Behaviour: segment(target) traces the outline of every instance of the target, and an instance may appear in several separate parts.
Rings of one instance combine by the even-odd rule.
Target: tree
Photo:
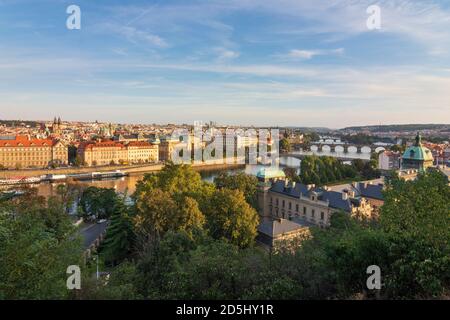
[[[291,180],[292,181],[299,182],[300,180],[299,176],[298,176],[296,168],[286,167],[282,169],[285,174],[287,179]]]
[[[215,185],[219,189],[225,188],[233,190],[239,190],[244,193],[245,198],[248,204],[250,204],[253,208],[257,209],[257,187],[258,181],[255,176],[245,174],[244,172],[240,172],[235,174],[230,174],[225,172],[220,174],[214,180]]]
[[[76,235],[69,219],[62,219],[67,216],[62,209],[62,205],[57,205],[50,202],[47,206],[43,200],[31,194],[25,199],[20,199],[2,206],[0,220],[0,299],[63,299],[69,297],[66,285],[67,274],[66,270],[69,265],[81,265],[81,255],[82,251],[80,239]],[[28,209],[22,210],[27,203]],[[58,217],[53,219],[55,213]]]
[[[129,211],[124,202],[124,199],[118,199],[114,209],[114,213],[112,214],[110,224],[106,232],[105,239],[100,248],[100,250],[104,258],[106,263],[115,263],[123,260],[131,253],[135,238],[132,220]]]
[[[388,252],[390,261],[388,271],[390,275],[386,280],[386,289],[389,295],[402,298],[435,297],[442,295],[445,290],[449,290],[450,276],[450,208],[450,190],[447,178],[437,171],[432,170],[419,176],[416,181],[406,181],[394,177],[389,183],[385,196],[385,202],[381,209],[380,216],[380,222],[383,229],[390,237],[391,244]]]
[[[290,152],[291,150],[291,146],[289,140],[286,138],[284,138],[280,140],[280,148],[282,152]]]
[[[213,237],[217,239],[227,239],[232,243],[240,247],[246,247],[252,245],[256,236],[259,217],[255,209],[249,206],[245,200],[244,195],[240,190],[219,189],[214,193],[210,201],[210,205],[206,215],[208,229]]]
[[[205,218],[199,208],[196,200],[190,197],[182,195],[172,196],[170,192],[159,189],[155,189],[151,191],[142,192],[137,196],[136,203],[137,214],[135,218],[135,225],[138,232],[144,239],[156,239],[160,237],[168,231],[185,231],[190,232],[196,228],[201,228],[205,222]]]
[[[117,203],[118,196],[114,189],[110,188],[99,188],[91,186],[82,192],[80,200],[80,204],[82,211],[83,218],[88,219],[108,219],[113,213],[115,209],[115,206]]]

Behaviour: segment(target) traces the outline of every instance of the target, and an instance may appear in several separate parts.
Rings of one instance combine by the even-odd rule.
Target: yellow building
[[[49,139],[33,139],[26,136],[13,136],[11,137],[0,137],[0,166],[8,168],[20,168],[39,167],[37,168],[47,167],[53,165],[66,165],[68,162],[68,147],[63,143],[61,141]]]
[[[158,162],[158,146],[150,144],[151,143],[140,141],[134,141],[127,144],[114,141],[102,141],[100,142],[88,142],[80,144],[77,151],[78,154],[84,163],[89,166],[96,165],[103,165],[116,164]]]
[[[157,145],[154,145],[147,142],[141,141],[132,141],[126,145],[128,157],[127,155],[127,161],[130,163],[155,162],[158,162],[159,158],[159,149]]]
[[[180,142],[180,140],[173,139],[162,139],[159,145],[159,160],[162,161],[168,161],[172,160],[172,155],[176,147]]]

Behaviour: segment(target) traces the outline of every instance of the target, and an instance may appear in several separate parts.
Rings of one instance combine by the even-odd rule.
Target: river
[[[143,179],[145,173],[132,173],[128,176],[116,179],[104,180],[78,181],[70,182],[82,186],[92,186],[104,188],[113,188],[118,192],[123,192],[127,191],[128,194],[132,194],[135,190],[136,183]],[[231,173],[236,172],[243,171],[248,174],[254,175],[264,166],[260,165],[246,165],[245,168],[239,169],[203,170],[199,172],[203,180],[210,182],[213,182],[215,177],[216,177],[222,172],[227,172]],[[37,185],[33,185],[33,187],[38,189],[38,194],[47,197],[55,194],[56,189],[59,184],[63,184],[67,182],[51,183],[46,182]],[[289,157],[280,157],[279,167],[282,168],[288,167],[297,169],[299,173],[301,161],[295,158]]]

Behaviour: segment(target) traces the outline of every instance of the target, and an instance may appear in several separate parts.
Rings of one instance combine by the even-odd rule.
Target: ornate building
[[[422,145],[421,136],[419,132],[415,139],[415,144],[407,148],[402,157],[402,169],[416,169],[422,171],[429,167],[433,166],[434,159],[432,154],[430,150]]]
[[[0,165],[7,168],[25,168],[32,167],[41,168],[53,165],[66,165],[68,162],[68,147],[61,141],[50,139],[34,139],[27,136],[13,136],[11,137],[0,137]]]
[[[312,226],[324,227],[329,226],[332,214],[339,212],[344,212],[352,216],[360,218],[364,217],[371,218],[376,217],[375,212],[373,207],[367,198],[348,190],[340,192],[331,190],[327,187],[317,187],[314,185],[306,185],[289,181],[284,178],[284,173],[276,169],[266,168],[257,173],[258,182],[258,205],[261,222],[258,232],[258,239],[264,239],[263,244],[273,243],[276,240],[283,240],[290,239],[296,234],[304,234]],[[273,234],[273,239],[269,241],[270,233],[266,230],[286,230],[286,232],[281,234]],[[286,219],[291,223],[284,222]],[[297,224],[296,228],[292,223]]]

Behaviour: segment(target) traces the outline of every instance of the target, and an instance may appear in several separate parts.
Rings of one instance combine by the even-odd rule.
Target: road
[[[105,221],[107,222],[97,223],[93,224],[81,230],[81,234],[83,239],[83,247],[84,249],[88,249],[95,241],[106,229],[109,222]]]

